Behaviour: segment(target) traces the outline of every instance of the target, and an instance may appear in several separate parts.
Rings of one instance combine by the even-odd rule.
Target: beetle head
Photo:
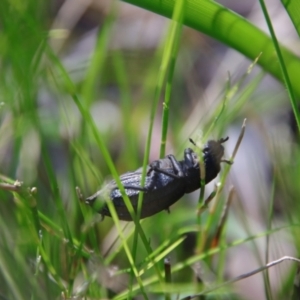
[[[213,140],[209,140],[203,149],[204,156],[208,155],[213,158],[214,161],[219,164],[224,154],[224,148],[222,144],[223,143],[225,142],[230,138],[228,137],[224,138],[221,138],[221,139],[217,141]]]

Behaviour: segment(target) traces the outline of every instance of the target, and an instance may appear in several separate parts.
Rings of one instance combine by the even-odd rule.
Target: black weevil
[[[184,160],[179,161],[171,154],[162,159],[156,160],[151,163],[147,167],[147,172],[144,187],[141,187],[142,168],[132,172],[128,172],[120,176],[120,180],[131,202],[134,209],[137,210],[139,192],[144,191],[143,201],[140,219],[145,218],[153,215],[163,210],[168,210],[170,206],[180,199],[186,193],[192,192],[200,188],[200,172],[198,155],[192,149],[188,148],[184,150]],[[105,187],[86,199],[86,203],[92,206],[102,208],[98,212],[105,216],[111,216],[108,208],[106,204],[102,205],[102,202],[106,199],[110,199],[114,205],[118,216],[120,220],[132,221],[132,218],[124,202],[120,191],[116,184],[115,180],[111,180]],[[214,179],[220,171],[220,162],[229,162],[222,159],[224,152],[223,143],[228,140],[228,137],[217,141],[213,140],[208,141],[202,150],[205,169],[205,185]]]

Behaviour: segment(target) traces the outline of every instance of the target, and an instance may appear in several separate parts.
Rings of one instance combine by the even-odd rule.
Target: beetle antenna
[[[194,142],[192,138],[189,138],[189,141],[195,146],[197,146],[195,142]]]
[[[222,138],[218,141],[221,143],[223,143],[229,140],[229,139],[228,135],[226,138]]]

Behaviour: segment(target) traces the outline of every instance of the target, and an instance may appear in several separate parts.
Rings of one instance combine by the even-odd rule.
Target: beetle
[[[171,153],[162,159],[155,160],[147,166],[147,170],[144,187],[141,186],[142,168],[132,172],[128,172],[120,176],[120,180],[131,203],[135,211],[137,211],[138,199],[140,191],[144,192],[140,218],[145,218],[153,215],[163,210],[169,210],[169,207],[176,202],[186,193],[190,193],[200,188],[200,182],[201,178],[198,155],[192,149],[188,148],[184,150],[184,160],[178,161]],[[108,184],[91,196],[86,198],[85,202],[93,207],[103,216],[111,216],[110,212],[106,204],[103,205],[103,200],[112,201],[120,220],[131,221],[133,220],[125,204],[120,191],[114,179],[108,183]],[[224,153],[224,148],[222,144],[230,138],[226,137],[219,140],[210,140],[204,146],[203,151],[203,160],[205,168],[205,185],[217,176],[221,169],[220,164],[222,162],[231,163],[226,160],[222,160]],[[189,140],[195,145],[191,139]]]

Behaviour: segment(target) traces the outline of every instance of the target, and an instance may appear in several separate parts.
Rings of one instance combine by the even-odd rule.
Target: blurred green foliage
[[[270,143],[270,153],[278,160],[271,167],[270,181],[279,195],[288,202],[279,203],[280,218],[285,221],[273,230],[271,222],[276,210],[276,193],[267,195],[270,205],[266,220],[268,225],[258,234],[246,230],[247,236],[241,235],[236,222],[243,222],[244,209],[226,226],[216,240],[216,233],[228,192],[220,192],[211,206],[198,218],[196,214],[197,196],[186,196],[171,208],[171,214],[162,212],[139,223],[124,223],[108,218],[99,223],[101,217],[79,200],[75,188],[79,186],[84,197],[91,195],[109,178],[137,168],[170,152],[182,159],[182,149],[190,146],[187,138],[192,137],[201,145],[210,137],[218,138],[225,135],[233,124],[238,131],[245,116],[259,125],[278,108],[287,108],[281,94],[269,101],[268,94],[253,97],[265,74],[254,67],[258,64],[278,78],[282,78],[273,47],[273,40],[244,18],[219,4],[207,1],[177,1],[175,11],[173,1],[128,1],[174,19],[164,24],[164,37],[151,47],[129,49],[113,46],[116,24],[122,20],[119,15],[120,3],[114,1],[99,13],[93,29],[94,42],[87,42],[90,52],[78,44],[85,39],[90,24],[76,18],[76,8],[91,14],[96,7],[85,8],[69,2],[13,1],[1,0],[0,5],[0,143],[0,224],[1,228],[0,249],[0,299],[70,299],[73,295],[77,299],[130,299],[137,295],[147,298],[170,299],[170,294],[184,296],[203,291],[207,288],[195,266],[201,261],[216,273],[216,282],[226,282],[225,272],[228,252],[250,242],[258,262],[263,264],[255,241],[287,228],[292,233],[294,249],[299,249],[298,227],[294,216],[299,212],[298,195],[299,168],[293,167],[287,156],[280,156]],[[202,31],[236,49],[252,59],[253,63],[240,74],[231,74],[219,84],[218,98],[206,100],[200,97],[200,77],[193,78],[198,48],[217,65],[222,63],[217,58],[209,56],[211,49],[204,49],[204,37],[187,31],[185,24]],[[294,92],[299,95],[299,58],[286,49],[282,49]],[[171,256],[173,286],[165,284],[163,259]],[[291,291],[293,282],[293,269],[289,273],[277,292],[280,296]],[[229,285],[218,293],[218,298],[235,297]],[[300,15],[294,15],[289,3],[284,3],[295,28]],[[65,8],[71,9],[65,22],[71,26],[65,29],[59,22]],[[298,148],[293,143],[290,149],[296,166],[299,160]],[[264,283],[266,298],[273,299],[268,290],[271,281],[265,276]],[[16,180],[23,182],[11,192],[5,184],[13,185]],[[210,69],[203,69],[203,80],[209,78]],[[225,228],[229,232],[230,242],[227,241]],[[223,188],[227,179],[221,176]]]

